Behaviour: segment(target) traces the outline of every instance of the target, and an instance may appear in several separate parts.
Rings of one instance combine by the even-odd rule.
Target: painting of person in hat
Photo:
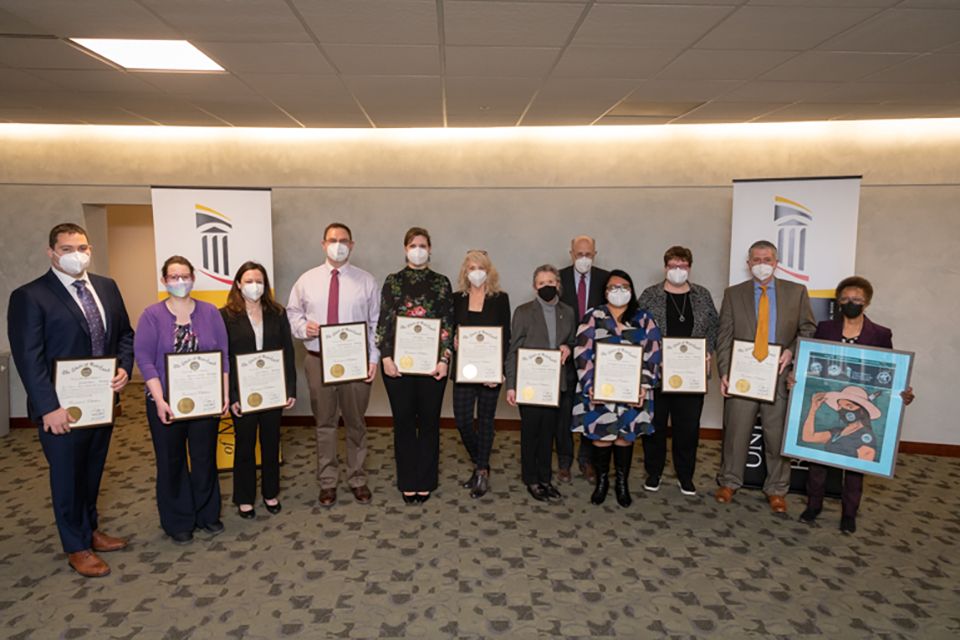
[[[873,402],[879,394],[869,395],[864,389],[854,386],[846,386],[842,391],[820,392],[813,395],[809,412],[803,427],[801,438],[805,442],[823,444],[825,452],[852,457],[871,462],[875,460],[878,446],[877,439],[872,427],[872,421],[881,418],[882,412]],[[819,432],[815,432],[815,420],[817,412],[824,403],[838,414],[840,426]]]

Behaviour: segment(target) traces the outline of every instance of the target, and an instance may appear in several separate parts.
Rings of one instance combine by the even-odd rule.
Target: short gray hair
[[[766,249],[770,249],[773,253],[774,260],[778,260],[778,248],[772,243],[765,240],[760,240],[753,243],[748,250],[748,259],[752,259],[753,250]]]
[[[556,267],[550,264],[545,264],[536,268],[533,275],[533,280],[534,288],[536,285],[536,280],[538,275],[546,272],[553,274],[557,281],[558,294],[562,294],[562,288],[560,274]]]

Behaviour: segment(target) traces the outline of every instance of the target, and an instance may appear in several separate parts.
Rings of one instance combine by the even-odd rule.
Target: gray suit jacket
[[[516,308],[513,316],[510,347],[505,365],[506,390],[516,390],[517,356],[518,348],[539,349],[550,349],[549,336],[543,312],[539,301],[535,299]],[[576,335],[577,327],[575,311],[569,306],[558,300],[556,326],[557,346],[566,345],[571,348],[571,355],[567,360],[565,367],[566,375],[561,375],[560,390],[565,392],[569,387],[571,374],[576,375],[573,363],[572,350],[576,343]]]
[[[755,307],[753,278],[742,283],[730,287],[725,290],[720,315],[720,327],[718,336],[717,351],[718,366],[721,376],[728,376],[734,338],[753,342],[756,337],[757,320]],[[774,278],[776,295],[777,323],[775,335],[776,343],[795,354],[797,337],[813,337],[817,326],[812,312],[806,287],[796,283]]]

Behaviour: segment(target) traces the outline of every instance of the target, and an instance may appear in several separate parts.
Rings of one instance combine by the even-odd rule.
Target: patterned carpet
[[[952,638],[960,635],[960,460],[902,455],[894,482],[869,478],[856,536],[839,533],[839,501],[829,500],[818,525],[797,523],[803,500],[790,495],[788,516],[772,514],[761,493],[741,491],[730,505],[719,505],[711,497],[719,454],[717,442],[703,442],[697,481],[702,495],[684,498],[669,475],[658,493],[643,493],[640,459],[633,470],[634,506],[622,510],[611,495],[603,507],[589,505],[590,486],[580,478],[560,487],[566,499],[544,506],[528,497],[519,479],[519,433],[498,433],[493,457],[492,492],[477,502],[458,486],[469,471],[456,431],[442,432],[441,488],[425,506],[405,506],[395,488],[390,430],[371,428],[369,466],[374,503],[359,506],[342,483],[339,504],[329,509],[318,507],[312,429],[283,429],[282,514],[271,516],[261,507],[255,520],[240,520],[230,502],[231,476],[223,474],[225,534],[211,539],[201,532],[191,547],[176,547],[161,533],[155,508],[153,453],[137,389],[125,397],[126,414],[116,428],[100,499],[102,530],[131,539],[127,550],[103,555],[114,571],[103,579],[85,579],[72,572],[62,554],[50,506],[46,467],[34,430],[16,430],[0,441],[0,634],[9,638],[424,638],[539,637],[718,638],[822,636],[832,638]]]

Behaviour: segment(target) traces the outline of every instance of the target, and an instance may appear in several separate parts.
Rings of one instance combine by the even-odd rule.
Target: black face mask
[[[840,305],[840,310],[844,316],[850,319],[854,319],[860,316],[863,311],[864,305],[851,302],[847,302]]]
[[[537,292],[539,297],[546,302],[551,302],[556,298],[557,294],[557,287],[553,286],[542,286]]]

